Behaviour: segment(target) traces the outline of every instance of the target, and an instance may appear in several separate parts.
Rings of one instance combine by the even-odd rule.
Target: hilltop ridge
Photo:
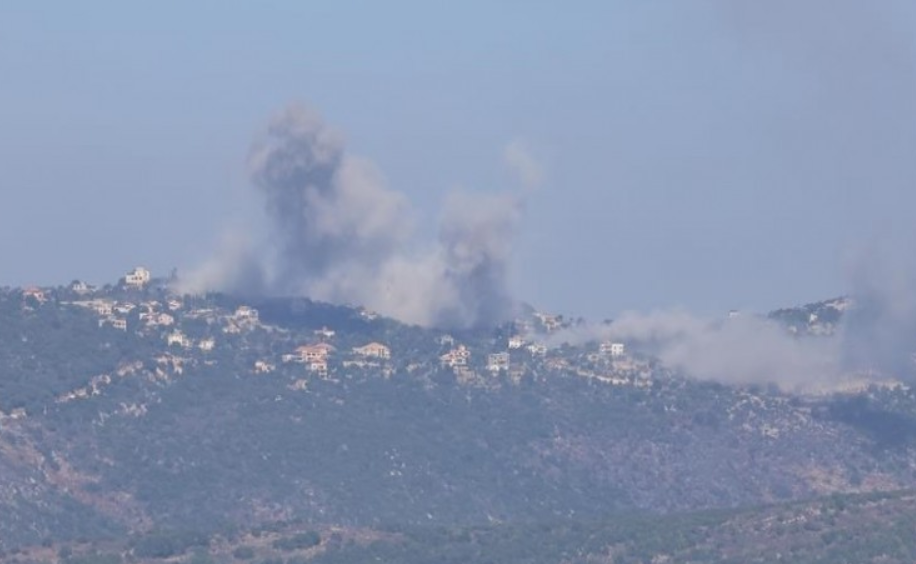
[[[240,298],[222,294],[178,295],[150,277],[95,289],[79,282],[58,288],[0,289],[0,471],[0,549],[37,544],[45,540],[101,539],[164,529],[212,531],[293,519],[315,527],[472,526],[482,523],[598,519],[635,512],[662,514],[798,500],[824,494],[881,491],[916,487],[916,396],[907,385],[866,385],[861,392],[802,397],[761,385],[732,386],[696,380],[667,368],[621,341],[590,341],[577,346],[553,342],[549,335],[580,322],[537,312],[497,328],[451,332],[405,325],[363,309],[331,305],[300,298]]]

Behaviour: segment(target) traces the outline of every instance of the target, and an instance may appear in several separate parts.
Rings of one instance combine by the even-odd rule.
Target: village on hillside
[[[95,287],[79,280],[60,288],[29,287],[6,292],[20,292],[24,310],[49,307],[78,308],[93,315],[98,331],[113,331],[155,345],[155,358],[126,361],[113,373],[87,375],[88,385],[62,394],[58,401],[65,402],[96,395],[115,378],[146,370],[148,376],[165,382],[181,376],[190,368],[201,366],[216,367],[224,354],[251,358],[247,363],[249,376],[267,376],[276,373],[289,379],[289,390],[306,391],[311,379],[339,380],[359,373],[390,377],[399,371],[409,374],[432,370],[453,374],[461,384],[487,386],[497,385],[503,380],[517,383],[526,378],[539,378],[558,371],[617,386],[651,387],[653,367],[649,360],[630,354],[624,342],[600,342],[581,347],[548,346],[552,334],[570,325],[563,317],[538,312],[507,325],[498,335],[452,334],[435,330],[427,332],[433,339],[421,350],[399,350],[397,322],[389,322],[385,331],[348,332],[344,327],[322,325],[300,331],[264,319],[255,304],[237,302],[231,307],[203,296],[186,295],[173,291],[167,281],[156,279],[147,268],[137,267],[127,273],[114,285]],[[377,314],[360,308],[357,315],[369,327],[381,324],[383,319]],[[130,405],[128,412],[142,408]]]

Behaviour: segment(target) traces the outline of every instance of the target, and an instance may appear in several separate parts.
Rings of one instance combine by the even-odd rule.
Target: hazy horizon
[[[455,192],[491,195],[520,190],[529,164],[538,170],[529,180],[504,283],[513,296],[546,310],[598,320],[630,310],[681,308],[708,314],[736,308],[761,311],[834,297],[851,291],[878,254],[884,258],[879,270],[904,279],[914,272],[905,256],[916,232],[908,215],[916,200],[916,162],[911,157],[916,146],[916,8],[902,1],[868,5],[851,2],[712,2],[640,4],[593,2],[571,11],[545,3],[445,6],[406,2],[362,7],[344,3],[318,8],[285,1],[254,7],[241,2],[140,7],[100,1],[49,9],[27,5],[0,8],[0,124],[0,180],[5,200],[0,210],[0,285],[65,284],[75,277],[103,284],[141,263],[160,275],[193,270],[212,257],[227,234],[244,233],[255,243],[269,238],[263,201],[249,180],[248,155],[274,115],[292,103],[307,104],[343,136],[348,153],[371,162],[383,185],[411,203],[418,241],[434,241],[443,211]]]

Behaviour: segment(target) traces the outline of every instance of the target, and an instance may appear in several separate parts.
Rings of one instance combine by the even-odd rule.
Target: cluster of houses
[[[206,337],[196,342],[185,334],[180,329],[175,329],[164,336],[168,347],[177,346],[183,349],[190,349],[196,346],[202,351],[207,352],[211,351],[215,348],[216,342],[214,338],[210,337]]]
[[[71,302],[75,305],[93,310],[99,317],[98,322],[99,327],[109,326],[119,330],[126,331],[128,326],[127,319],[130,313],[139,308],[139,313],[138,317],[141,329],[154,329],[162,327],[169,327],[175,324],[176,320],[174,312],[182,307],[181,301],[172,298],[164,305],[155,300],[144,301],[137,304],[130,302],[121,302],[109,299],[91,299]]]
[[[323,377],[327,376],[329,358],[338,351],[335,346],[323,341],[317,343],[298,346],[293,351],[282,356],[282,362],[287,363],[296,363],[303,364],[308,371]],[[376,342],[372,342],[365,345],[352,348],[351,353],[343,362],[344,367],[381,367],[385,361],[391,360],[391,351],[387,345]],[[266,362],[262,360],[255,364],[255,372],[268,372]],[[333,337],[333,331],[323,329],[315,332],[325,338]]]
[[[558,356],[547,358],[548,348],[546,344],[531,340],[520,334],[515,334],[508,337],[505,350],[490,353],[486,355],[485,370],[493,374],[508,374],[514,377],[520,376],[519,371],[524,372],[524,362],[519,366],[514,366],[512,360],[514,355],[527,352],[530,357],[543,359],[545,367],[552,370],[568,370],[571,366],[568,359]],[[441,344],[451,348],[439,357],[440,366],[453,370],[457,376],[467,376],[471,371],[471,350],[463,344],[456,345],[453,338],[447,335],[439,339]],[[599,345],[598,353],[590,355],[590,360],[603,359],[619,363],[626,361],[629,357],[624,343],[607,341]],[[536,320],[544,326],[556,329],[562,325],[562,317],[543,314],[535,314]],[[517,322],[515,325],[524,327],[524,322]]]
[[[239,334],[246,330],[250,330],[259,326],[260,322],[259,314],[257,310],[248,306],[242,305],[237,308],[232,316],[227,319],[223,332],[229,334]]]
[[[209,325],[219,325],[223,334],[236,335],[262,326],[257,309],[246,305],[241,305],[228,315],[215,309],[199,308],[184,311],[184,304],[179,297],[170,297],[163,304],[156,300],[134,302],[122,302],[108,298],[84,299],[71,304],[93,310],[98,316],[99,327],[107,326],[124,331],[128,330],[128,315],[138,308],[139,332],[150,333],[154,330],[165,331],[160,333],[167,347],[185,350],[198,349],[203,352],[213,351],[217,344],[216,338],[209,336],[195,340],[180,328],[179,315],[190,320],[204,321]],[[329,342],[337,335],[334,330],[324,327],[314,331],[316,342],[299,346],[281,357],[282,363],[295,363],[304,365],[307,371],[320,376],[328,376],[328,361],[338,350]],[[389,346],[378,342],[371,342],[352,349],[343,360],[344,367],[387,367],[392,355]],[[153,280],[150,271],[143,267],[136,267],[122,278],[123,286],[134,289],[143,289]],[[254,374],[267,374],[275,371],[278,365],[271,359],[265,358],[255,361],[252,370]],[[171,354],[160,359],[175,371],[180,372],[179,360],[186,360]],[[93,288],[82,283],[74,283],[70,289],[80,295],[92,292]],[[36,288],[27,290],[28,296],[42,303],[46,300],[43,292]],[[367,311],[366,317],[375,315]]]
[[[530,342],[520,335],[514,335],[508,338],[507,348],[510,350],[526,349],[531,355],[543,357],[547,352],[547,347],[545,344],[536,342]]]
[[[235,335],[261,328],[272,329],[261,323],[258,309],[242,304],[230,312],[211,307],[186,308],[182,298],[177,296],[146,300],[120,301],[109,297],[92,297],[96,289],[82,282],[74,282],[68,289],[81,297],[72,304],[93,310],[98,316],[98,325],[127,332],[129,323],[139,334],[158,335],[171,350],[158,360],[172,372],[180,373],[182,363],[191,359],[182,357],[180,351],[195,349],[205,353],[212,351],[217,347],[218,334]],[[518,321],[515,328],[520,332],[509,336],[503,350],[487,351],[482,362],[472,363],[472,350],[449,335],[442,335],[438,342],[444,352],[438,356],[439,367],[451,370],[462,379],[479,378],[475,370],[481,369],[493,375],[507,374],[516,379],[525,373],[533,360],[550,370],[568,370],[576,368],[564,355],[548,355],[548,346],[532,336],[558,330],[567,324],[561,316],[535,313],[531,319]],[[386,343],[371,342],[342,351],[338,350],[335,330],[325,327],[313,331],[313,338],[277,358],[263,357],[254,361],[250,371],[255,374],[268,374],[276,371],[279,363],[302,365],[307,373],[327,378],[331,361],[344,368],[375,368],[389,375],[392,371],[392,351]],[[605,361],[616,371],[630,360],[624,342],[602,342],[588,357],[593,362]],[[125,274],[121,281],[122,287],[139,290],[148,286],[153,279],[149,270],[138,267]],[[206,335],[193,338],[182,327],[182,320],[201,322],[212,328]],[[38,288],[26,288],[23,292],[24,298],[40,303],[48,301],[45,292]],[[360,316],[371,320],[377,315],[367,310],[360,310]]]
[[[112,299],[102,298],[75,301],[71,304],[93,310],[98,316],[98,327],[108,326],[121,331],[127,331],[129,314],[138,308],[139,331],[144,332],[166,329],[172,329],[162,336],[167,345],[186,349],[197,348],[205,352],[212,351],[216,345],[216,340],[212,337],[206,337],[195,341],[177,327],[177,316],[184,307],[183,301],[178,296],[171,296],[163,303],[157,300],[147,300],[136,303],[130,302],[120,302]],[[222,332],[229,334],[237,334],[254,328],[260,325],[257,309],[242,305],[228,316],[222,316],[210,309],[193,309],[184,313],[188,319],[205,319],[208,323],[223,322]],[[141,289],[150,283],[152,278],[149,270],[138,266],[122,278],[123,284],[130,288]],[[93,288],[81,282],[76,282],[69,288],[80,295],[92,292]]]
[[[453,369],[467,367],[471,355],[470,350],[464,345],[459,345],[440,356],[440,362],[441,366],[451,368]]]

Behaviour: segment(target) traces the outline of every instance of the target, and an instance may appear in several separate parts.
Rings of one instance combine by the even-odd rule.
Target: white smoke
[[[842,328],[844,365],[851,370],[869,370],[892,374],[900,378],[912,379],[914,375],[916,348],[916,261],[906,255],[869,248],[856,259],[850,273],[852,294],[855,298],[855,304],[846,315]]]
[[[503,154],[504,162],[517,178],[523,187],[527,189],[532,189],[540,185],[543,181],[544,173],[542,166],[532,155],[525,143],[520,139],[515,139],[506,146]]]
[[[251,180],[265,199],[270,231],[269,242],[257,251],[232,240],[220,254],[187,277],[184,289],[191,291],[210,290],[307,296],[319,300],[364,306],[411,323],[462,328],[499,323],[510,318],[514,306],[508,289],[513,240],[523,210],[519,195],[456,193],[446,200],[437,244],[422,245],[414,235],[414,213],[405,195],[387,187],[381,174],[369,161],[347,154],[340,134],[328,127],[316,113],[293,105],[271,120],[265,137],[254,145],[249,161]],[[519,147],[506,152],[523,183],[540,181],[539,165]]]
[[[888,267],[873,257],[858,266],[852,284],[854,295],[844,300],[843,317],[829,332],[795,332],[774,319],[748,314],[725,318],[706,318],[682,310],[656,311],[649,313],[627,312],[605,325],[581,324],[561,331],[549,337],[552,345],[566,343],[578,345],[596,341],[623,341],[636,351],[657,358],[667,367],[690,377],[728,384],[752,384],[775,385],[786,391],[805,392],[837,390],[851,384],[881,381],[912,381],[916,375],[916,291],[916,277],[909,271]]]
[[[707,99],[717,99],[723,110],[709,106],[712,116],[728,116],[741,126],[721,128],[726,136],[697,137],[698,154],[712,155],[707,165],[741,176],[732,184],[754,198],[753,185],[767,186],[766,197],[788,209],[794,207],[818,218],[809,223],[783,210],[765,217],[788,230],[806,222],[796,242],[802,247],[816,244],[818,227],[833,222],[853,244],[887,228],[891,236],[882,242],[883,256],[871,247],[856,261],[848,287],[853,304],[832,336],[811,337],[791,335],[775,322],[746,314],[732,319],[710,319],[680,311],[624,314],[607,326],[587,326],[557,337],[575,342],[593,339],[623,340],[659,357],[663,363],[696,377],[728,383],[774,383],[791,390],[835,386],[864,372],[899,379],[912,379],[916,341],[916,269],[910,249],[915,233],[905,203],[916,172],[911,154],[916,136],[912,118],[916,87],[912,4],[895,0],[876,3],[836,0],[754,2],[737,0],[706,3],[690,8],[692,18],[673,31],[690,33],[692,23],[712,14],[711,27],[704,28],[711,42],[729,55],[711,64],[701,36],[692,36],[698,50],[686,45],[684,57],[691,78],[680,88],[670,88],[678,107],[703,113]],[[748,140],[765,151],[736,159],[730,149]],[[749,232],[766,233],[750,222],[729,232],[739,240]],[[854,202],[860,213],[849,215],[835,202]],[[649,155],[664,170],[668,154]],[[795,193],[820,194],[821,198],[793,200]],[[651,84],[638,91],[652,96]],[[751,178],[743,176],[749,170],[760,170]],[[741,114],[730,114],[730,107],[741,108]],[[714,200],[708,208],[722,213]],[[663,116],[656,123],[671,127]],[[787,246],[785,256],[795,256]]]
[[[265,274],[247,229],[237,228],[223,233],[214,256],[205,261],[190,272],[182,275],[178,282],[177,290],[183,293],[197,294],[216,289],[243,289],[248,293],[259,294],[264,292],[266,287]]]
[[[554,337],[555,342],[583,343],[596,340],[624,341],[637,351],[657,357],[666,367],[695,378],[730,384],[773,384],[790,391],[808,391],[834,387],[845,379],[841,364],[841,339],[837,337],[802,337],[793,335],[775,321],[751,315],[741,315],[723,319],[705,318],[679,310],[648,313],[627,312],[607,325],[587,325],[565,331]]]

